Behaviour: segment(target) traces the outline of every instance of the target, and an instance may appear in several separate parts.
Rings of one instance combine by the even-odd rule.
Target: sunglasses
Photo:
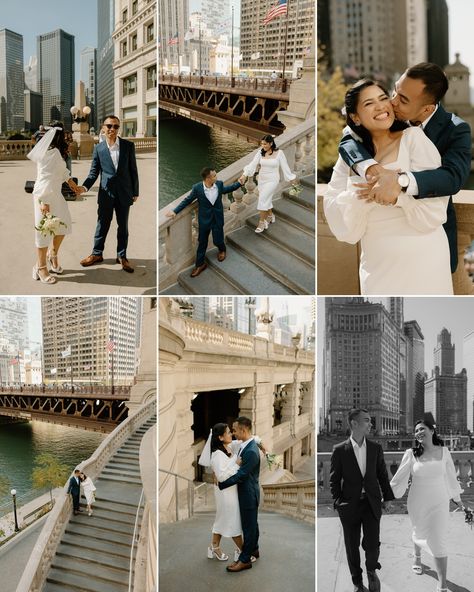
[[[113,129],[118,130],[120,127],[120,125],[114,124],[104,124],[107,129]]]

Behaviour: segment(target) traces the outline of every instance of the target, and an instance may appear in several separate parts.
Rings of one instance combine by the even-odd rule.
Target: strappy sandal
[[[46,277],[42,277],[39,273],[40,268],[41,269],[47,269],[47,266],[43,266],[39,267],[36,264],[33,268],[32,276],[33,280],[39,280],[42,282],[40,283],[49,284],[53,284],[57,282],[56,278],[48,274]]]
[[[230,558],[220,549],[220,545],[216,547],[212,546],[208,548],[208,553],[207,555],[209,559],[217,558],[220,561],[226,561]],[[220,550],[220,555],[216,552]]]
[[[421,555],[413,555],[413,556],[415,560],[418,559],[420,560],[420,565],[419,565],[415,563],[412,566],[412,571],[417,575],[422,575],[423,571],[423,568],[421,564]]]
[[[53,263],[53,259],[56,259],[56,263],[58,263],[57,254],[55,251],[48,251],[47,255],[47,259],[50,265],[50,270],[55,273],[58,274],[62,274],[63,272],[63,268],[58,264],[56,268]]]
[[[261,233],[265,230],[268,229],[268,224],[267,220],[263,220],[259,221],[258,225],[255,230],[255,233]]]

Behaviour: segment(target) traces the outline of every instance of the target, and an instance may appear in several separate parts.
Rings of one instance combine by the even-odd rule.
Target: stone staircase
[[[208,267],[202,274],[195,278],[190,277],[193,266],[183,270],[178,276],[178,282],[160,293],[164,295],[188,294],[193,295],[264,294],[278,295],[313,294],[315,289],[315,176],[311,175],[301,179],[303,190],[298,196],[290,196],[288,187],[274,203],[274,213],[277,221],[261,234],[253,232],[258,224],[258,213],[247,219],[245,225],[231,232],[226,236],[227,254],[225,261],[221,263],[217,261],[217,248],[212,248],[207,252],[206,259]]]
[[[84,497],[81,501],[82,512],[76,516],[72,514],[53,560],[42,592],[128,592],[130,555],[137,508],[142,488],[139,464],[139,450],[141,441],[146,431],[156,423],[156,416],[146,421],[116,452],[104,468],[95,483],[97,490],[92,517],[87,515]],[[141,522],[141,513],[139,519],[139,527]]]

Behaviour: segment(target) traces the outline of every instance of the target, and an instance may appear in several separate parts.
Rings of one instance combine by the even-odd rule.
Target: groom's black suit
[[[73,508],[74,512],[79,511],[80,505],[80,480],[73,475],[70,479],[68,488],[67,493],[71,493],[73,501]]]
[[[253,554],[258,550],[259,529],[258,526],[258,507],[260,499],[259,481],[260,465],[260,455],[256,442],[252,439],[243,449],[240,455],[242,463],[237,473],[223,482],[217,483],[220,490],[224,489],[236,484],[238,485],[238,495],[244,541],[242,552],[240,555],[239,560],[244,563],[249,563]]]
[[[439,169],[423,171],[413,173],[418,187],[418,195],[412,196],[418,199],[453,195],[459,192],[467,180],[470,172],[471,162],[472,143],[470,126],[463,120],[454,114],[445,111],[440,103],[436,111],[429,121],[424,129],[425,134],[435,145],[441,156],[442,164]],[[362,143],[356,140],[350,135],[345,135],[341,141],[339,148],[339,153],[348,166],[352,168],[358,163],[373,158]],[[455,272],[458,262],[456,214],[451,196],[447,208],[447,220],[443,226],[447,235],[450,248],[451,273]]]
[[[385,501],[394,500],[394,495],[391,489],[384,459],[382,447],[377,443],[366,440],[366,467],[365,476],[362,476],[350,438],[344,442],[334,447],[331,459],[330,482],[331,493],[334,501],[334,508],[338,511],[343,529],[347,558],[354,585],[362,583],[362,570],[360,566],[360,555],[359,551],[361,527],[363,528],[362,546],[365,551],[367,571],[374,571],[382,566],[378,563],[380,542],[379,537],[382,508],[381,490]]]

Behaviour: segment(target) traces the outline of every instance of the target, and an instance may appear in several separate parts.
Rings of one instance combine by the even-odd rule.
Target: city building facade
[[[75,73],[75,47],[74,36],[58,28],[57,30],[37,36],[37,50],[39,91],[43,98],[43,112],[42,123],[46,125],[55,120],[62,121],[69,129],[72,124],[70,109],[74,103]]]
[[[426,0],[427,4],[427,20],[428,42],[428,61],[435,63],[443,69],[449,62],[449,16],[447,2],[446,0]]]
[[[29,89],[25,89],[24,94],[24,112],[25,130],[33,131],[38,130],[39,126],[43,121],[43,108],[42,95],[39,93]]]
[[[463,365],[466,369],[467,373],[467,429],[472,433],[474,433],[474,412],[473,414],[474,406],[474,331],[465,336],[463,342]]]
[[[117,0],[116,5],[114,40],[114,83],[115,113],[121,120],[122,136],[127,137],[156,137],[157,131],[157,56],[156,52],[157,32],[156,0]]]
[[[114,95],[114,72],[113,68],[114,56],[114,45],[113,36],[115,25],[115,8],[116,0],[101,0],[97,5],[97,25],[98,29],[97,46],[97,98],[96,103],[98,125],[101,125],[107,115],[113,114],[115,108]]]
[[[423,417],[424,411],[424,384],[425,380],[424,361],[424,336],[417,322],[413,320],[404,322],[404,332],[407,352],[406,359],[407,368],[406,377],[406,396],[405,421],[404,419],[406,433],[412,433],[415,421]]]
[[[189,27],[189,4],[187,0],[159,0],[158,9],[159,28],[158,33],[158,41],[160,68],[162,72],[170,72],[179,73],[184,64],[185,48],[185,37]]]
[[[97,131],[97,115],[96,102],[97,90],[96,86],[97,82],[97,49],[92,47],[86,47],[81,51],[80,62],[80,80],[84,83],[84,87],[86,99],[86,104],[91,108],[91,112],[89,116],[89,125]]]
[[[23,36],[8,29],[2,29],[0,32],[0,134],[5,134],[14,131],[21,131],[24,126],[24,89],[23,66]]]

